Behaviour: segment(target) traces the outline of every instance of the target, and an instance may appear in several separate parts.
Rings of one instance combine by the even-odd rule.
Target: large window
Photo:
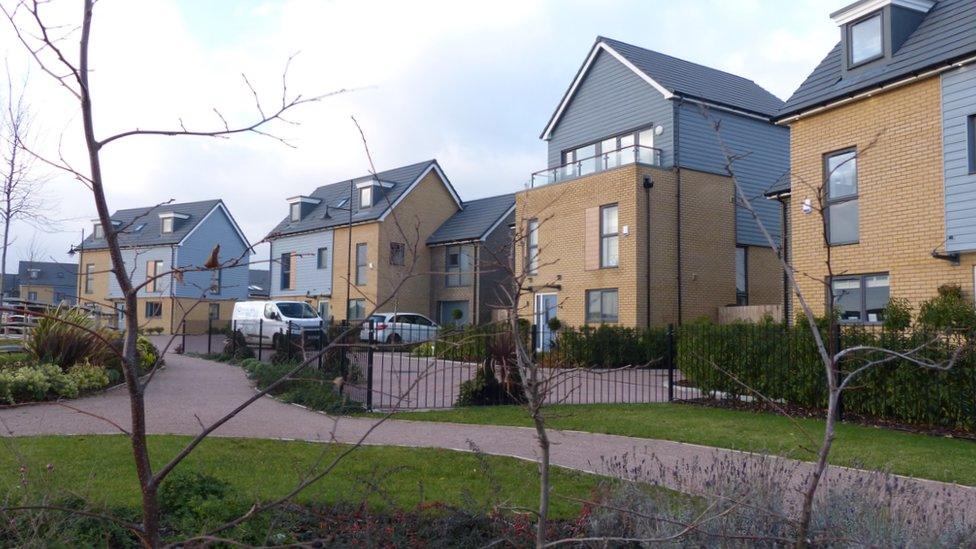
[[[572,175],[587,175],[597,171],[601,163],[597,157],[597,144],[591,144],[579,148],[567,151],[563,153],[563,163]]]
[[[145,291],[148,293],[154,293],[158,291],[158,276],[163,270],[163,261],[159,260],[149,260],[146,265],[146,280]]]
[[[615,203],[614,205],[601,206],[600,216],[600,268],[618,267],[619,262],[618,206]]]
[[[528,220],[527,227],[527,250],[526,265],[528,274],[537,274],[539,265],[539,223],[537,219]]]
[[[328,259],[328,248],[322,247],[324,248],[318,248],[316,256],[316,263],[317,269],[327,269],[329,264]]]
[[[621,134],[604,139],[599,142],[563,152],[562,161],[564,167],[562,176],[567,177],[587,175],[594,172],[636,162],[657,165],[657,160],[654,149],[654,132],[652,128],[646,128]]]
[[[618,322],[618,289],[600,289],[586,291],[586,323],[614,323]]]
[[[358,243],[356,246],[356,260],[355,283],[357,285],[363,285],[367,284],[368,264],[368,250],[367,243]]]
[[[851,25],[849,35],[849,58],[851,67],[883,56],[882,23],[882,15],[879,13]]]
[[[292,285],[293,278],[292,277],[292,271],[293,267],[292,262],[292,254],[289,252],[280,254],[280,290],[289,290],[294,289]]]
[[[825,159],[825,166],[827,185],[827,204],[828,240],[831,245],[850,244],[859,242],[859,212],[857,162],[856,150],[847,150],[828,155]]]
[[[748,267],[747,260],[747,249],[744,247],[737,247],[735,259],[736,275],[736,305],[743,306],[748,305],[748,276],[747,271]]]
[[[398,242],[390,242],[390,265],[399,266],[405,265],[405,244]]]
[[[889,278],[887,274],[836,277],[831,280],[830,288],[834,307],[838,314],[841,322],[850,323],[878,323],[883,322],[883,310],[890,300]]]
[[[356,299],[349,299],[348,304],[348,314],[347,318],[350,320],[362,320],[365,316],[365,310],[366,304],[365,299],[358,298]]]
[[[85,265],[84,292],[84,293],[89,294],[93,293],[94,278],[95,270],[95,265],[90,263]]]
[[[148,301],[145,304],[145,318],[158,318],[162,316],[162,302]]]
[[[456,245],[446,247],[446,286],[451,287],[470,286],[472,282],[473,249],[473,245]]]
[[[967,129],[968,139],[967,143],[969,172],[971,174],[976,174],[976,114],[968,116],[967,123]]]

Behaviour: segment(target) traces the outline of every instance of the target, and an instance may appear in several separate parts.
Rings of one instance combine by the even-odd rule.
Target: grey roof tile
[[[74,263],[44,262],[33,261],[19,261],[17,279],[19,283],[27,285],[74,287],[76,284],[78,265]],[[34,269],[38,271],[37,278],[30,278],[29,271]]]
[[[435,230],[427,240],[427,245],[478,239],[483,237],[485,233],[513,208],[515,204],[515,194],[513,193],[464,202],[462,209],[454,214]]]
[[[874,67],[844,75],[842,69],[843,52],[841,44],[837,43],[788,100],[778,116],[784,118],[812,108],[854,95],[863,91],[917,74],[940,65],[945,65],[976,53],[976,0],[939,0],[909,37],[887,62]]]
[[[110,218],[117,223],[122,232],[119,237],[119,242],[122,247],[149,247],[178,244],[216,205],[223,203],[218,199],[184,203],[172,203],[158,206],[118,210]],[[186,220],[180,220],[172,233],[162,234],[162,224],[159,213],[172,212],[189,216]],[[96,239],[90,234],[82,243],[83,250],[107,249],[107,242],[103,239]]]
[[[751,80],[723,71],[608,38],[599,37],[597,41],[605,43],[660,85],[676,95],[702,100],[740,109],[767,116],[773,116],[783,107],[783,101]]]

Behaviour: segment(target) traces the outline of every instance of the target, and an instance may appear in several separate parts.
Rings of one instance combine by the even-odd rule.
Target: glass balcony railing
[[[617,150],[604,153],[596,156],[581,159],[557,167],[544,170],[533,173],[531,184],[533,188],[593,174],[623,166],[637,163],[657,166],[661,166],[661,150],[653,147],[635,146],[629,146]]]

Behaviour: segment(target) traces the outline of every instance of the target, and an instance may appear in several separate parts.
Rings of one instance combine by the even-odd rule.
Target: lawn
[[[767,452],[811,461],[822,436],[824,422],[805,418],[796,422],[775,414],[746,412],[680,404],[607,404],[603,405],[571,405],[555,406],[547,408],[548,424],[553,428],[668,440],[749,451]],[[831,459],[833,464],[873,469],[887,468],[893,473],[976,486],[976,441],[909,433],[887,429],[841,423],[838,428]],[[406,412],[397,415],[396,419],[521,426],[532,425],[523,408],[513,406],[463,408],[440,411]]]
[[[324,479],[304,492],[298,501],[322,503],[348,502],[358,504],[369,494],[368,501],[379,510],[391,506],[408,509],[426,501],[485,508],[495,501],[505,501],[507,505],[533,508],[537,503],[538,484],[536,464],[522,460],[437,449],[415,449],[377,446],[359,448]],[[27,464],[28,486],[58,494],[70,492],[107,507],[137,507],[139,498],[131,452],[127,439],[121,436],[4,437],[0,454],[0,494],[21,489],[21,463]],[[204,442],[177,470],[209,473],[231,484],[247,501],[268,500],[285,494],[314,463],[328,463],[344,446],[337,445],[250,439],[211,438]],[[556,468],[553,481],[555,493],[585,499],[600,481],[600,477]],[[158,467],[183,446],[189,438],[180,436],[155,436],[150,439],[154,464]],[[578,513],[579,506],[559,498],[552,499],[553,516],[570,518]],[[493,478],[498,480],[498,495],[493,494]],[[379,486],[379,492],[369,486]]]

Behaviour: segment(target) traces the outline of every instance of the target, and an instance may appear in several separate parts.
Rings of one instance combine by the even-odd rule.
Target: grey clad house
[[[443,325],[456,324],[485,323],[495,319],[507,301],[501,286],[509,281],[513,266],[512,245],[512,225],[515,219],[515,194],[506,194],[465,202],[461,209],[441,225],[427,240],[431,255],[431,299],[437,322]]]
[[[18,274],[16,280],[19,286],[18,291],[20,297],[30,302],[56,306],[61,304],[74,305],[76,298],[76,290],[77,264],[67,263],[35,261],[20,261],[18,269]]]

